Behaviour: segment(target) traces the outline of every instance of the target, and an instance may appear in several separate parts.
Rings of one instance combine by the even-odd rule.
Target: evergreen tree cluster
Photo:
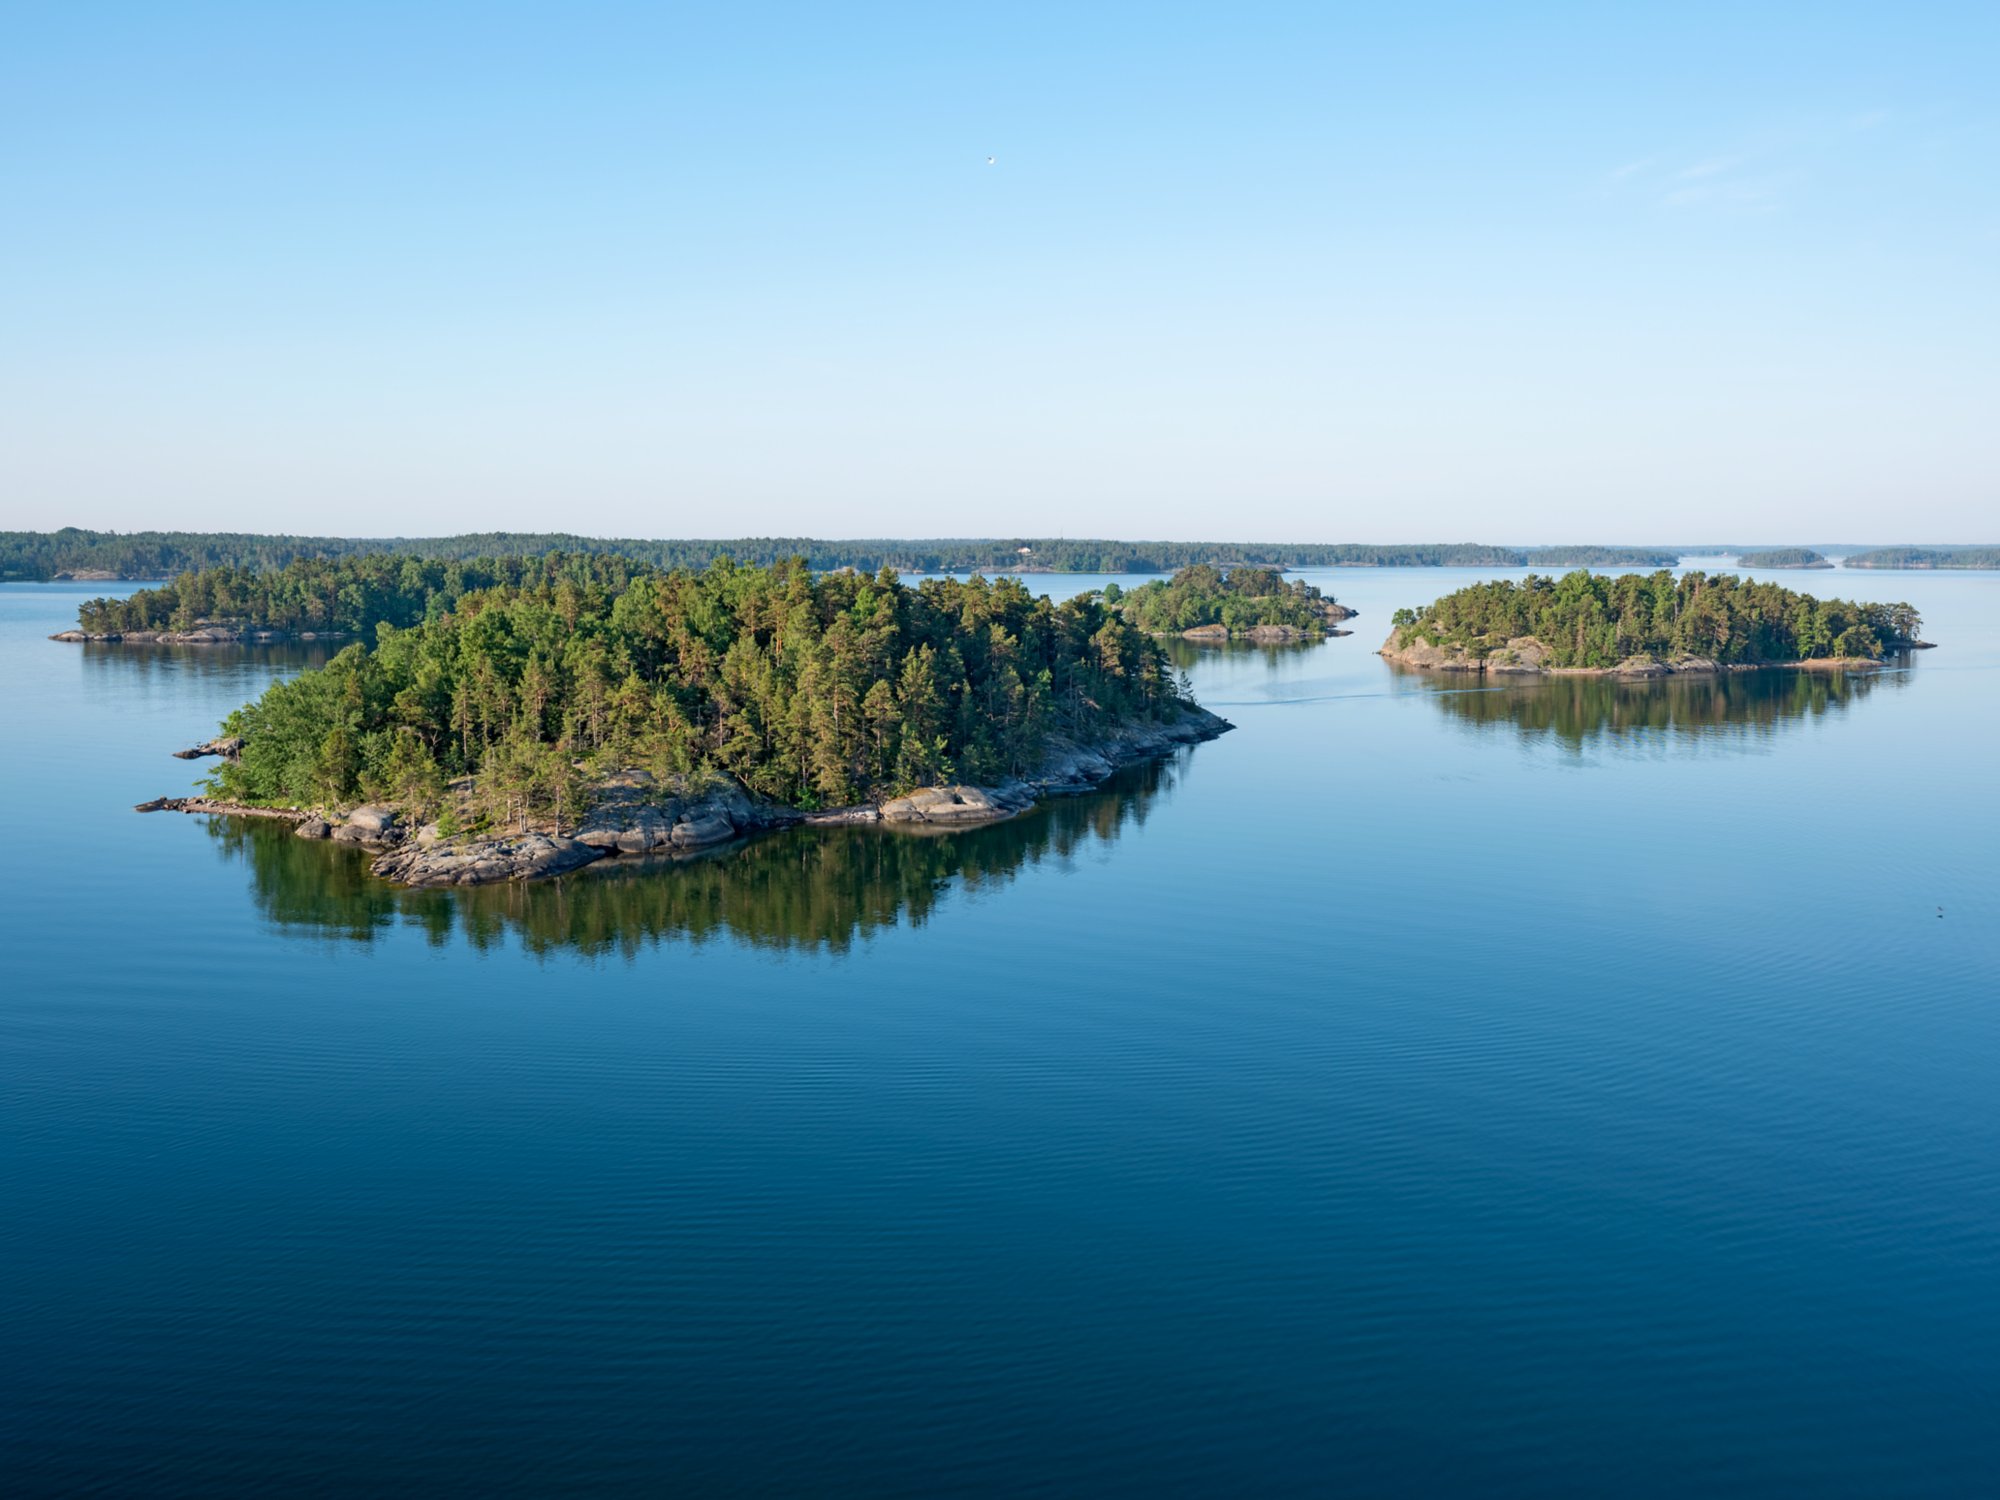
[[[1169,580],[1156,580],[1126,592],[1112,585],[1103,592],[1107,603],[1115,604],[1132,624],[1149,633],[1176,633],[1201,626],[1222,625],[1234,632],[1262,626],[1285,626],[1313,634],[1326,629],[1325,606],[1336,602],[1305,580],[1288,580],[1269,569],[1241,566],[1225,571],[1204,563],[1182,569]]]
[[[1773,569],[1825,569],[1834,566],[1823,554],[1811,549],[1793,547],[1744,551],[1738,558],[1739,567]]]
[[[231,564],[186,573],[157,588],[137,591],[125,599],[94,598],[79,607],[79,628],[95,633],[188,629],[203,622],[232,623],[279,631],[337,632],[366,637],[381,623],[405,629],[452,608],[465,594],[498,586],[520,587],[561,581],[620,589],[648,567],[617,555],[552,553],[535,556],[482,557],[464,561],[435,561],[394,554],[364,554],[339,560],[303,556],[269,571]]]
[[[1550,666],[1610,668],[1633,656],[1708,658],[1724,664],[1763,664],[1831,657],[1878,658],[1916,643],[1921,620],[1908,604],[1868,604],[1814,598],[1771,583],[1699,572],[1605,575],[1578,570],[1558,579],[1543,575],[1474,584],[1443,597],[1421,610],[1397,610],[1394,621],[1400,640],[1428,639],[1439,646],[1460,646],[1476,656],[1521,636],[1534,636],[1548,651]]]
[[[215,773],[218,794],[271,804],[344,804],[366,796],[435,810],[450,779],[471,775],[486,816],[572,816],[594,772],[639,765],[663,776],[729,772],[757,794],[795,806],[835,805],[953,779],[987,783],[1034,768],[1057,729],[1084,736],[1127,721],[1175,717],[1189,700],[1157,644],[1091,595],[1056,605],[1014,581],[932,579],[908,588],[892,572],[815,574],[801,559],[762,569],[720,561],[700,573],[633,567],[618,559],[551,558],[522,576],[430,602],[414,625],[379,624],[373,645],[352,644],[322,667],[273,685],[225,726],[248,741],[240,759]]]

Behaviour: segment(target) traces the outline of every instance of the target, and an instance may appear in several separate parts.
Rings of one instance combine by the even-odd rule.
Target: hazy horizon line
[[[983,535],[838,535],[830,533],[739,532],[734,534],[681,532],[672,534],[600,533],[569,529],[534,530],[481,528],[417,533],[355,533],[154,526],[127,529],[68,525],[54,528],[7,528],[4,534],[52,537],[67,532],[110,537],[157,535],[226,536],[385,543],[441,541],[475,537],[555,537],[602,543],[730,542],[852,544],[882,543],[948,545],[1006,542],[1017,544],[1106,542],[1126,546],[1145,545],[1255,547],[1375,547],[1489,546],[1519,549],[1593,547],[1680,551],[1692,555],[1801,547],[1824,552],[1913,548],[1948,550],[2000,547],[2000,542],[1922,540],[1809,542],[1795,540],[1710,542],[1575,540],[1489,540],[1461,537],[1403,537],[1390,540],[1230,537],[1067,533],[1039,534],[994,532]]]

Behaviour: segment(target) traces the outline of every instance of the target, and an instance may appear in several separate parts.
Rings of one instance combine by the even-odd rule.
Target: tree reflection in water
[[[1006,882],[1025,866],[1068,858],[1086,846],[1113,841],[1128,823],[1143,823],[1155,798],[1173,787],[1180,759],[1128,768],[1091,795],[1058,798],[1002,824],[950,831],[907,831],[872,826],[792,829],[684,857],[602,861],[556,881],[431,891],[405,889],[371,877],[364,852],[293,837],[289,825],[255,819],[208,819],[207,831],[228,856],[248,862],[257,906],[279,927],[365,942],[398,925],[418,926],[439,946],[457,932],[477,948],[497,947],[513,933],[531,953],[565,950],[630,958],[649,946],[676,941],[700,942],[721,934],[764,948],[843,951],[883,928],[923,925],[955,886],[973,890]]]
[[[1442,712],[1477,733],[1511,726],[1524,740],[1557,742],[1572,751],[1665,748],[1696,740],[1749,748],[1783,729],[1842,710],[1877,691],[1899,691],[1910,680],[1904,672],[1795,670],[1776,669],[1631,680],[1593,676],[1559,676],[1493,684],[1397,669],[1400,683],[1417,682]]]

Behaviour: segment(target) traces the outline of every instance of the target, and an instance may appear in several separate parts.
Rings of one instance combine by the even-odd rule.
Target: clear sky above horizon
[[[864,6],[79,4],[12,8],[0,24],[0,527],[169,527],[421,534],[500,528],[649,536],[1049,534],[1309,540],[2000,541],[2000,5]]]

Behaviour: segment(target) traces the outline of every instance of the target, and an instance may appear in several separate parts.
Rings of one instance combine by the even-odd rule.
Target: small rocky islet
[[[1696,572],[1606,576],[1579,570],[1559,579],[1536,575],[1469,585],[1418,610],[1399,610],[1379,654],[1395,665],[1419,670],[1516,676],[1587,675],[1637,679],[1775,668],[1834,670],[1878,668],[1900,653],[1931,647],[1919,638],[1921,618],[1911,606],[1819,599],[1764,581]]]
[[[1471,648],[1461,644],[1439,646],[1420,634],[1406,639],[1406,632],[1393,632],[1377,653],[1397,666],[1423,671],[1457,672],[1526,678],[1570,676],[1611,677],[1636,680],[1691,674],[1712,674],[1784,667],[1808,670],[1874,670],[1887,664],[1880,658],[1843,656],[1774,661],[1726,662],[1692,654],[1679,654],[1666,659],[1640,652],[1607,666],[1553,666],[1551,648],[1535,636],[1518,636],[1490,646]],[[1930,649],[1930,643],[1913,643],[1909,649]]]
[[[1242,565],[1226,568],[1198,563],[1178,570],[1170,579],[1154,580],[1127,591],[1114,583],[1102,591],[1103,600],[1137,628],[1153,636],[1175,636],[1198,643],[1218,643],[1236,639],[1268,644],[1286,644],[1351,633],[1337,628],[1357,613],[1303,579],[1286,579],[1270,568]]]

